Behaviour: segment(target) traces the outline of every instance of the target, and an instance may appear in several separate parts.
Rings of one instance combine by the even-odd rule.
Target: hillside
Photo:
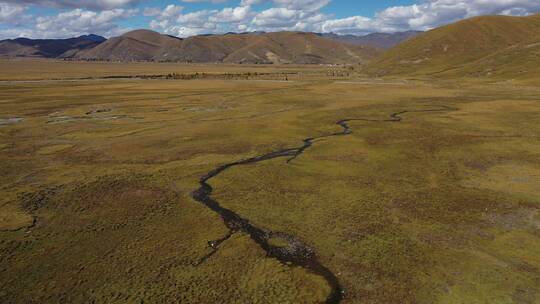
[[[423,32],[417,31],[404,31],[406,32],[386,33],[372,33],[364,36],[348,35],[340,35],[331,33],[325,34],[319,34],[322,36],[336,41],[348,43],[358,45],[370,46],[371,47],[383,49],[389,49],[409,39],[418,35]]]
[[[93,48],[107,39],[96,35],[86,35],[75,38],[63,39],[36,39],[20,38],[0,41],[0,57],[29,57],[48,58],[69,57],[76,52],[81,50]]]
[[[181,39],[146,30],[137,30],[118,37],[113,38],[92,49],[81,51],[74,57],[86,60],[135,61],[164,61],[205,63],[207,62],[242,63],[287,63],[310,64],[333,63],[364,63],[373,58],[377,55],[377,51],[373,48],[343,43],[324,38],[312,33],[293,32],[230,34],[197,36]]]
[[[429,31],[405,42],[386,52],[368,66],[367,72],[378,75],[452,75],[457,76],[502,75],[510,77],[518,75],[525,70],[536,69],[540,64],[537,44],[540,40],[540,14],[526,17],[492,16],[476,17]]]

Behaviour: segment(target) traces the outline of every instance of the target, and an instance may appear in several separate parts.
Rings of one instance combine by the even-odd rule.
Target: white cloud
[[[150,26],[153,30],[159,31],[171,35],[183,37],[215,32],[217,30],[217,26],[215,23],[208,21],[211,15],[215,13],[215,11],[210,11],[205,10],[201,11],[198,11],[185,14],[178,13],[173,15],[165,14],[163,12],[158,15],[157,18],[151,21]]]
[[[241,0],[240,5],[241,6],[248,6],[260,4],[266,1],[264,0]]]
[[[138,13],[152,19],[149,24],[152,29],[165,33],[182,37],[199,34],[251,31],[271,31],[290,30],[360,34],[366,34],[372,32],[390,32],[410,30],[426,30],[465,18],[488,14],[525,15],[540,11],[540,0],[420,0],[414,5],[390,7],[377,13],[374,17],[354,16],[339,18],[323,13],[322,9],[332,4],[330,0],[241,0],[239,5],[218,10],[205,10],[186,12],[187,8],[176,4],[170,4],[164,8],[148,7]],[[86,33],[94,33],[109,36],[116,35],[126,30],[118,25],[119,21],[132,18],[138,12],[124,7],[142,2],[141,0],[0,0],[0,24],[4,24],[4,29],[0,30],[0,36],[63,37]],[[36,16],[33,23],[28,15],[28,6],[37,4],[65,8],[54,16]],[[184,3],[195,2],[203,2],[220,3],[224,0],[183,0]],[[76,8],[66,11],[70,7]]]
[[[154,17],[158,19],[163,20],[167,19],[174,18],[179,15],[183,8],[182,6],[172,5],[168,5],[165,9],[161,10],[158,8],[145,8],[143,13],[145,16],[149,16]]]
[[[182,0],[182,2],[189,3],[198,3],[203,2],[218,3],[222,3],[228,1],[226,0]]]
[[[274,0],[273,2],[278,6],[293,10],[299,10],[307,12],[317,11],[326,6],[332,1],[330,0]]]
[[[342,19],[328,20],[323,24],[323,30],[328,32],[347,33],[355,33],[360,34],[377,31],[382,32],[390,32],[410,30],[427,30],[466,18],[482,15],[525,15],[540,11],[540,1],[536,0],[429,0],[419,4],[390,7],[380,12],[373,18],[368,18],[357,16]]]
[[[540,1],[536,0],[426,0],[412,5],[390,7],[378,13],[372,18],[361,16],[352,16],[344,18],[334,18],[330,15],[322,13],[321,9],[329,5],[332,0],[242,0],[239,7],[226,8],[220,11],[204,11],[203,15],[196,12],[188,14],[202,19],[194,20],[178,13],[178,18],[170,18],[156,17],[153,28],[169,33],[181,32],[184,36],[188,33],[222,33],[235,30],[242,31],[268,31],[291,30],[326,32],[332,32],[344,34],[366,34],[372,32],[392,32],[410,30],[426,30],[462,19],[474,16],[489,14],[524,15],[540,10]],[[261,11],[254,9],[262,3],[274,5]],[[155,16],[163,16],[163,12]]]
[[[5,24],[15,26],[19,26],[24,24],[29,21],[29,17],[26,13],[27,8],[25,5],[8,3],[0,3],[0,24]]]
[[[289,28],[294,26],[303,13],[304,12],[296,10],[292,10],[285,8],[270,8],[258,14],[254,17],[252,22],[253,26],[261,28]]]
[[[245,21],[251,14],[250,6],[241,6],[234,8],[226,8],[212,15],[209,20],[213,22],[224,23],[235,23]]]
[[[246,22],[250,22],[254,14],[251,10],[251,6],[242,6],[227,8],[220,10],[205,10],[192,12],[183,14],[181,9],[174,10],[169,6],[160,12],[153,9],[145,9],[146,14],[155,17],[150,23],[150,27],[154,30],[162,32],[167,34],[181,37],[185,37],[195,35],[213,33],[222,33],[230,31],[243,31],[247,29]]]
[[[44,38],[63,37],[71,37],[83,34],[94,33],[109,36],[117,35],[125,31],[116,24],[117,21],[128,18],[135,15],[138,11],[136,10],[116,9],[97,12],[78,9],[73,10],[61,13],[55,16],[37,17],[35,26],[36,35]]]
[[[137,4],[142,0],[2,0],[6,3],[10,3],[30,5],[30,4],[35,5],[50,7],[61,8],[85,8],[93,10],[107,10],[124,7]]]
[[[128,30],[121,27],[116,24],[118,21],[132,17],[139,11],[135,9],[116,9],[97,12],[80,9],[76,9],[68,11],[62,12],[57,15],[36,17],[31,28],[17,28],[7,29],[0,31],[0,38],[7,38],[23,37],[36,38],[69,38],[91,33],[106,36],[115,36],[123,33]]]

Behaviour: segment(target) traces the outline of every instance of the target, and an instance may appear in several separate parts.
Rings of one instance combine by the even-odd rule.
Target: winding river
[[[396,123],[402,121],[402,115],[409,113],[445,112],[457,110],[443,105],[440,109],[412,110],[393,113],[386,119],[351,118],[339,120],[335,124],[342,128],[340,132],[304,139],[302,146],[278,150],[262,155],[222,165],[215,168],[199,179],[200,187],[191,194],[193,198],[221,216],[230,233],[221,239],[209,242],[209,246],[213,249],[211,253],[202,258],[196,265],[200,264],[217,252],[221,244],[237,232],[245,233],[265,251],[269,257],[274,258],[293,267],[302,267],[310,272],[323,277],[332,289],[326,300],[326,303],[338,303],[344,298],[344,291],[336,275],[329,269],[319,262],[315,250],[296,237],[287,233],[267,230],[257,226],[233,211],[224,207],[216,200],[212,198],[213,189],[209,182],[225,171],[234,167],[257,163],[278,158],[285,158],[288,164],[300,156],[316,142],[321,139],[348,135],[353,133],[349,123],[355,121],[378,122],[385,122]],[[270,241],[274,237],[286,242],[288,246],[273,246]]]

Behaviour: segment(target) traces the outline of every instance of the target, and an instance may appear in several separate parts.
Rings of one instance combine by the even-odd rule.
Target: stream
[[[213,249],[210,254],[203,257],[196,265],[199,265],[216,253],[222,243],[229,239],[236,232],[246,233],[266,252],[268,257],[274,258],[287,265],[294,267],[301,267],[312,273],[323,277],[332,289],[325,302],[330,304],[338,303],[344,298],[344,291],[336,275],[328,268],[319,262],[315,250],[295,236],[286,233],[267,230],[257,226],[233,211],[224,207],[216,200],[212,198],[213,189],[209,182],[225,171],[234,167],[258,163],[278,158],[284,158],[288,164],[299,157],[319,140],[332,137],[344,136],[352,134],[352,130],[348,123],[355,121],[378,122],[385,122],[396,123],[402,121],[402,115],[409,113],[447,112],[458,110],[453,108],[443,106],[438,109],[401,111],[391,114],[388,119],[378,119],[356,118],[338,120],[335,124],[342,128],[341,132],[303,139],[303,145],[298,147],[281,149],[258,156],[218,166],[199,179],[200,187],[192,193],[193,199],[201,203],[219,215],[229,230],[229,234],[218,240],[208,242],[209,246]],[[270,242],[274,237],[287,242],[287,246],[274,246]]]

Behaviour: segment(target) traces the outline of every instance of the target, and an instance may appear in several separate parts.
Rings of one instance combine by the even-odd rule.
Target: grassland
[[[540,88],[507,83],[393,80],[387,81],[335,76],[335,67],[212,67],[168,65],[111,65],[43,62],[47,72],[29,75],[34,66],[0,61],[0,65],[21,71],[10,75],[3,69],[0,77],[5,80],[76,78],[143,74],[190,73],[206,68],[212,73],[267,71],[282,73],[294,69],[302,76],[288,82],[249,80],[170,80],[104,79],[69,81],[0,82],[0,205],[0,303],[158,303],[323,303],[332,289],[323,277],[269,257],[248,235],[238,230],[201,264],[200,260],[214,251],[207,243],[230,234],[220,216],[192,198],[201,177],[218,166],[278,150],[302,146],[302,139],[343,131],[335,123],[342,119],[365,119],[348,123],[353,134],[319,139],[290,164],[283,157],[231,168],[210,181],[215,200],[261,229],[288,233],[313,248],[321,264],[332,270],[344,291],[343,303],[539,303],[540,269]],[[274,237],[269,243],[284,248],[288,241]],[[404,111],[401,122],[391,121],[391,114]]]
[[[449,78],[490,78],[494,81],[518,81],[539,84],[540,76],[539,64],[540,60],[539,44],[540,38],[540,14],[521,17],[499,16],[481,16],[464,20],[434,29],[411,39],[381,55],[372,62],[367,70],[375,75],[398,75],[412,77],[423,77],[444,79]]]
[[[5,72],[0,73],[0,80],[4,81],[59,80],[80,80],[86,78],[98,79],[108,77],[133,77],[141,75],[152,75],[183,74],[206,73],[211,75],[228,73],[233,74],[262,73],[278,74],[297,73],[303,73],[305,77],[314,74],[320,74],[324,69],[317,65],[236,65],[214,64],[188,64],[141,62],[128,64],[116,62],[75,62],[59,60],[29,59],[13,59],[7,60],[0,60],[0,70]]]

